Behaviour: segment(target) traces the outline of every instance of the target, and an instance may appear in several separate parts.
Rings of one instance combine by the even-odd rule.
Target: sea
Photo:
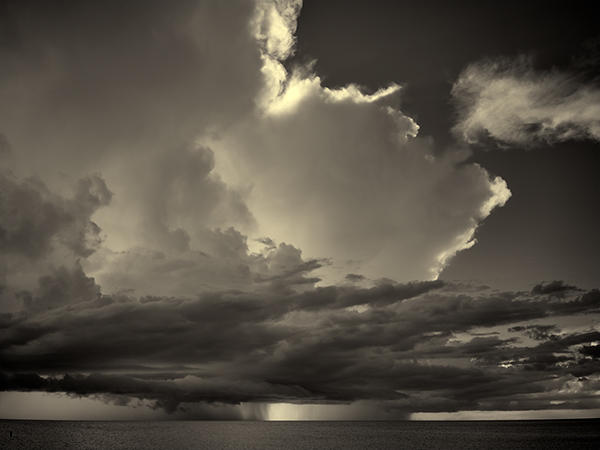
[[[49,421],[0,420],[0,449],[254,449],[464,449],[600,449],[600,419],[582,419],[578,420],[501,421],[400,421],[396,422],[316,421],[265,422],[239,421]]]

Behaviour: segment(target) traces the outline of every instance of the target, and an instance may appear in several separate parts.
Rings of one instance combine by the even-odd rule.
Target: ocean
[[[96,421],[44,421],[0,420],[0,448],[7,449],[189,449],[424,449],[600,449],[600,420],[495,421],[456,421],[342,422],[290,422],[180,421],[176,422]]]

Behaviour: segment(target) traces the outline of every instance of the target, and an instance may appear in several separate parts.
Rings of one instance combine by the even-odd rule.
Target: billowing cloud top
[[[476,227],[511,195],[504,181],[468,160],[469,152],[463,148],[434,151],[433,139],[419,136],[417,123],[399,109],[402,86],[395,83],[369,94],[356,84],[330,90],[310,66],[287,71],[282,62],[293,53],[300,2],[239,2],[188,1],[166,8],[159,2],[66,5],[63,12],[9,5],[7,19],[13,33],[0,43],[0,53],[6,68],[0,75],[0,103],[15,107],[1,110],[0,245],[2,314],[0,318],[0,389],[20,391],[37,390],[124,399],[145,399],[172,412],[192,403],[286,402],[299,403],[376,402],[400,417],[412,411],[454,411],[460,409],[533,409],[547,407],[551,392],[559,407],[598,407],[587,395],[598,388],[595,329],[559,329],[553,318],[598,313],[598,294],[559,284],[541,285],[531,292],[502,292],[435,281],[454,254],[473,245]]]

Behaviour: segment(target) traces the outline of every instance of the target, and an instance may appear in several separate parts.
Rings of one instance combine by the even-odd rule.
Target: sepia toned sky
[[[600,128],[599,45],[592,3],[527,2],[446,4],[441,2],[234,1],[193,0],[178,2],[2,2],[0,11],[0,418],[312,419],[501,418],[591,417],[599,413],[600,278],[597,198]]]
[[[438,152],[456,143],[451,129],[456,125],[457,104],[450,91],[469,64],[506,58],[516,66],[515,59],[525,59],[538,74],[525,77],[522,82],[553,76],[557,83],[572,84],[573,88],[598,78],[598,33],[593,4],[586,2],[504,2],[501,7],[490,2],[467,2],[452,3],[428,1],[408,5],[402,2],[355,2],[329,1],[325,2],[305,2],[299,21],[297,61],[317,60],[316,69],[328,86],[340,86],[354,81],[374,89],[393,80],[405,85],[401,108],[421,125],[420,133],[435,138]],[[596,174],[599,162],[597,138],[546,139],[532,144],[534,135],[505,146],[493,141],[472,148],[471,160],[479,163],[490,172],[505,179],[514,195],[504,207],[495,211],[478,231],[478,244],[469,251],[459,253],[442,275],[450,279],[475,279],[512,288],[526,288],[534,280],[566,279],[580,286],[597,287],[600,268],[594,262],[600,250],[600,239],[595,231],[599,211],[594,205],[600,191]],[[507,103],[500,125],[515,111]],[[590,118],[597,112],[597,103],[590,99]],[[540,92],[547,102],[558,101],[551,94]],[[562,106],[575,108],[577,103],[571,100]],[[540,115],[536,120],[551,119]],[[500,93],[509,93],[503,86]],[[523,105],[511,105],[516,109]]]

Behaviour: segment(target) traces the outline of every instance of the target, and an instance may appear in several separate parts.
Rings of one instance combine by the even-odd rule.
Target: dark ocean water
[[[66,448],[87,449],[317,449],[549,449],[600,449],[600,420],[460,422],[214,422],[192,421],[170,422],[92,422],[50,421],[6,421],[0,421],[0,449],[62,449]]]

